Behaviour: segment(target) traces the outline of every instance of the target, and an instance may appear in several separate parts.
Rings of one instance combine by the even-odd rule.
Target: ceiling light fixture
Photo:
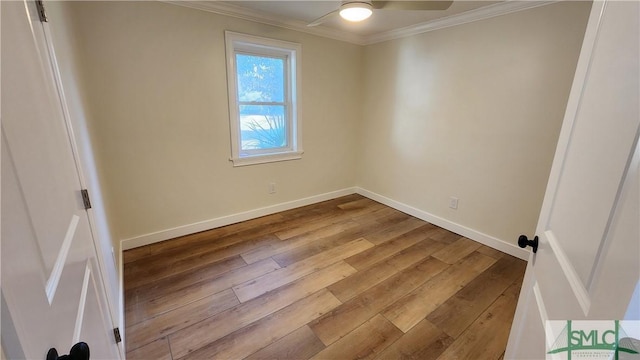
[[[372,15],[372,4],[365,2],[350,2],[342,5],[339,12],[340,16],[347,21],[356,22],[362,21],[368,18]]]

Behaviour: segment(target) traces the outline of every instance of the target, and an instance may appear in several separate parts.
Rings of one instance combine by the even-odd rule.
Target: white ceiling
[[[269,0],[253,1],[237,0],[233,1],[207,0],[161,0],[172,4],[189,7],[258,22],[282,27],[363,45],[384,41],[405,36],[484,19],[548,4],[559,0],[501,0],[497,1],[481,0],[455,0],[447,10],[374,10],[374,14],[368,19],[360,23],[351,23],[335,16],[321,25],[314,27],[305,26],[318,18],[334,10],[338,9],[342,2],[334,0],[298,0],[276,1]]]
[[[452,5],[446,10],[374,10],[374,14],[368,19],[359,23],[352,23],[342,19],[337,14],[319,26],[341,31],[345,31],[362,36],[369,36],[414,25],[457,14],[496,3],[500,1],[454,1]],[[231,4],[241,7],[290,20],[297,20],[305,23],[309,23],[322,16],[341,7],[341,1],[224,1],[224,3]]]

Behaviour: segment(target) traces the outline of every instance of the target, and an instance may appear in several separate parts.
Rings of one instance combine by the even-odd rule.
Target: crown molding
[[[206,11],[250,21],[274,26],[360,45],[368,45],[419,34],[491,18],[551,4],[560,0],[530,1],[509,0],[442,18],[406,27],[367,36],[358,35],[339,30],[319,26],[315,27],[308,27],[306,23],[302,21],[286,19],[275,15],[267,14],[235,5],[218,1],[194,0],[159,0],[166,3]]]
[[[540,1],[522,1],[508,0],[503,2],[486,6],[472,10],[427,22],[368,36],[365,40],[364,45],[368,45],[405,37],[419,34],[459,25],[491,18],[534,8],[551,4],[560,0]]]
[[[320,27],[308,27],[306,22],[296,20],[292,20],[277,16],[249,9],[235,5],[217,1],[177,0],[161,0],[162,2],[205,11],[259,23],[280,27],[301,32],[364,46],[366,42],[366,38],[360,35],[349,33],[344,31]]]

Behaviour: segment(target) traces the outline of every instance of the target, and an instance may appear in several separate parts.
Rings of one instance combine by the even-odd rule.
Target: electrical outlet
[[[455,197],[450,197],[449,207],[452,209],[456,210],[458,207],[458,203],[459,199]]]
[[[274,182],[270,182],[268,186],[268,193],[271,194],[275,194],[276,192],[276,184]]]

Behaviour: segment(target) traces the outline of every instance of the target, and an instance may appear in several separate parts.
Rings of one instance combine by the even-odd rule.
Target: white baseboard
[[[356,193],[396,209],[410,215],[453,232],[490,247],[521,259],[527,261],[529,257],[529,251],[525,250],[505,241],[472,229],[435,215],[378,194],[362,188],[356,187]]]
[[[495,249],[506,253],[524,260],[528,260],[529,252],[505,241],[432,214],[365,189],[357,187],[353,187],[313,196],[244,212],[177,227],[122,240],[121,245],[121,252],[130,249],[163,241],[244,221],[324,201],[351,194],[356,193],[438,226],[461,235]]]
[[[121,240],[121,251],[123,251],[171,239],[236,223],[308,205],[352,194],[356,192],[356,188],[348,188],[344,189],[287,202],[230,215],[172,228],[127,239]]]

